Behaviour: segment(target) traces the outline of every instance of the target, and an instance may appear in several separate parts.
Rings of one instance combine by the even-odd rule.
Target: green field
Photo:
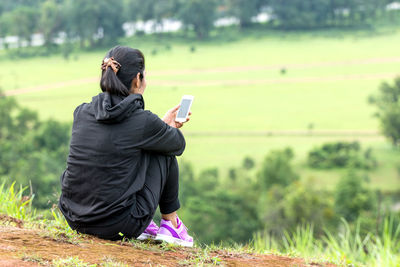
[[[183,129],[187,137],[187,149],[182,158],[193,163],[196,171],[209,167],[218,167],[225,173],[228,168],[237,166],[246,155],[252,156],[259,164],[268,151],[289,146],[295,150],[296,164],[304,179],[314,177],[318,186],[331,188],[343,172],[314,171],[305,167],[306,154],[312,147],[325,142],[339,140],[359,140],[364,147],[372,146],[379,161],[379,168],[369,174],[374,186],[387,190],[399,189],[399,180],[396,166],[400,159],[400,155],[393,150],[383,137],[378,135],[378,122],[373,116],[374,108],[368,104],[368,96],[375,91],[383,81],[391,82],[400,72],[400,31],[369,36],[347,33],[337,36],[290,33],[285,35],[260,32],[230,41],[190,42],[136,38],[124,40],[123,44],[139,48],[145,53],[148,86],[144,96],[147,108],[161,116],[165,111],[179,102],[181,95],[190,94],[195,96],[192,119]],[[98,84],[101,61],[106,51],[75,53],[68,62],[60,56],[16,60],[1,59],[0,64],[0,87],[9,94],[13,94],[21,104],[38,111],[42,118],[53,118],[64,121],[71,121],[74,108],[81,103],[90,101],[92,96],[99,92]],[[191,45],[196,46],[196,52],[190,52]],[[312,135],[307,133],[312,124]],[[282,68],[286,70],[285,74],[280,73]]]

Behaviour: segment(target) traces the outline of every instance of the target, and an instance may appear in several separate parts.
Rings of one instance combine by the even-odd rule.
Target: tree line
[[[65,33],[67,41],[79,40],[81,47],[91,47],[114,40],[124,35],[122,24],[128,21],[132,22],[154,20],[156,24],[167,18],[181,20],[185,32],[194,32],[198,38],[206,38],[214,27],[214,21],[219,18],[228,17],[236,17],[241,28],[251,27],[253,23],[252,18],[263,11],[270,17],[264,27],[279,28],[284,30],[303,29],[312,29],[324,27],[348,27],[372,24],[381,18],[399,14],[397,10],[391,11],[386,8],[392,0],[248,0],[117,0],[113,1],[103,0],[1,0],[0,5],[0,37],[12,35],[19,37],[20,42],[24,41],[30,43],[32,33],[43,33],[45,46],[51,46],[55,37],[61,32]]]

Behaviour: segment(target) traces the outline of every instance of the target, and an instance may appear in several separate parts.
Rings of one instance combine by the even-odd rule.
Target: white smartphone
[[[194,98],[194,96],[188,95],[183,95],[180,105],[180,107],[177,113],[175,120],[177,122],[186,122],[191,106]]]

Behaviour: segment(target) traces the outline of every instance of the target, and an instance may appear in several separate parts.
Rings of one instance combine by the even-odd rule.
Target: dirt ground
[[[0,266],[51,266],[54,260],[66,259],[72,257],[76,257],[83,262],[89,264],[101,264],[105,262],[122,263],[131,266],[181,266],[206,265],[211,264],[216,258],[220,266],[274,266],[278,267],[295,266],[337,266],[332,264],[306,263],[303,259],[286,257],[273,255],[262,255],[237,252],[222,251],[222,250],[208,252],[208,255],[204,256],[204,251],[197,248],[187,248],[163,246],[162,244],[153,244],[137,242],[133,243],[117,241],[108,241],[89,236],[85,236],[76,242],[70,242],[69,239],[52,237],[49,233],[44,230],[38,229],[25,229],[22,223],[15,221],[10,217],[3,215],[0,220],[10,222],[10,224],[0,226]]]

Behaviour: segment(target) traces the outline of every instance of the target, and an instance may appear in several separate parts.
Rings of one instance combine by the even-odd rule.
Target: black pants
[[[179,187],[179,167],[175,156],[165,156],[157,154],[148,153],[149,161],[149,165],[144,186],[141,190],[136,193],[136,201],[128,215],[124,216],[120,221],[112,225],[75,225],[67,220],[72,229],[76,230],[81,233],[94,235],[103,239],[116,240],[124,238],[135,238],[141,234],[150,223],[159,204],[160,212],[163,214],[171,213],[179,209],[180,205],[178,197]]]

